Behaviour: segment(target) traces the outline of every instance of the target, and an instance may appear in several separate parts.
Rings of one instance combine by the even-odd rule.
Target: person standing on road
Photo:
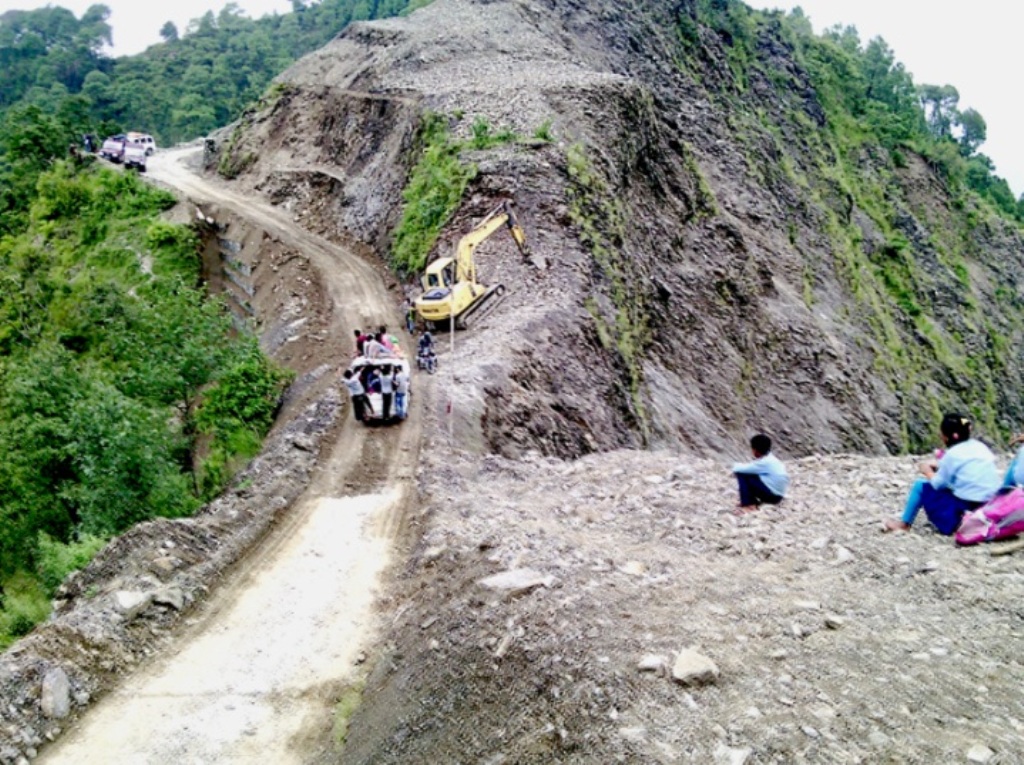
[[[385,422],[390,418],[394,384],[393,372],[385,369],[380,376],[380,390],[382,398],[382,417]]]
[[[399,418],[406,419],[408,412],[409,376],[402,366],[398,366],[395,371],[394,380],[395,393],[396,413]]]
[[[357,421],[364,421],[366,412],[369,405],[369,401],[362,383],[358,377],[354,375],[351,370],[344,371],[344,382],[351,398],[354,416]]]
[[[404,318],[407,331],[410,335],[413,335],[415,331],[415,321],[416,317],[415,306],[413,302],[410,298],[406,298],[402,305]]]

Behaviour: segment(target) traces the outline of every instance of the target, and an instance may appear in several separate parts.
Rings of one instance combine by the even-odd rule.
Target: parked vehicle
[[[154,154],[156,150],[155,140],[152,135],[139,132],[127,132],[127,141],[140,144],[144,147],[146,156],[150,156]]]
[[[120,134],[114,136],[108,137],[103,143],[98,153],[100,157],[108,160],[114,163],[120,163],[123,159],[127,139],[125,135]]]
[[[148,154],[146,146],[140,143],[132,142],[128,142],[125,146],[123,154],[123,163],[126,169],[134,169],[140,172],[145,172]]]

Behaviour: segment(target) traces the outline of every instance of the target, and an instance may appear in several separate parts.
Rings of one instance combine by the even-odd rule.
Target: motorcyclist
[[[436,354],[433,339],[429,331],[424,331],[418,342],[417,360],[419,369],[426,369],[432,373],[436,364]]]
[[[431,355],[435,353],[434,342],[432,337],[429,331],[424,331],[418,342],[418,351],[420,355],[425,356]]]

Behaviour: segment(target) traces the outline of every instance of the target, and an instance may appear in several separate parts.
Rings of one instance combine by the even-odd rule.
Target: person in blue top
[[[771,452],[772,442],[766,434],[757,434],[751,438],[750,444],[754,461],[734,464],[732,470],[737,479],[739,490],[739,504],[736,509],[737,515],[756,511],[761,504],[779,504],[783,499],[790,480],[783,465]]]
[[[965,512],[975,509],[991,499],[998,491],[1002,484],[994,455],[986,445],[971,437],[971,424],[969,419],[961,414],[951,413],[945,416],[940,426],[941,437],[947,448],[937,462],[923,462],[918,466],[923,478],[917,480],[911,489],[901,519],[888,519],[883,526],[886,531],[906,531],[910,529],[919,511],[923,507],[929,520],[941,534],[949,536],[956,532]]]
[[[1003,488],[1008,489],[1018,486],[1024,486],[1024,446],[1021,447],[1011,462],[1005,475],[1003,481]],[[1019,444],[1024,444],[1024,434],[1019,434],[1010,443],[1011,446]]]

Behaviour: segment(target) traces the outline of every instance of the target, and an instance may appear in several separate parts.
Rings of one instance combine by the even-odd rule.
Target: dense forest
[[[40,125],[39,139],[55,157],[87,132],[104,136],[131,129],[153,134],[161,146],[192,139],[230,122],[265,91],[271,79],[300,56],[325,44],[351,21],[393,15],[426,3],[406,0],[326,0],[312,4],[293,0],[293,12],[252,20],[232,4],[228,4],[217,14],[210,12],[192,21],[182,33],[169,21],[159,30],[164,41],[135,56],[112,58],[104,54],[104,46],[110,43],[109,8],[98,4],[91,7],[79,18],[64,8],[51,6],[31,11],[11,11],[0,15],[0,122],[6,130],[30,120]],[[0,232],[13,230],[32,192],[30,180],[0,154]]]
[[[0,238],[0,448],[0,579],[4,599],[0,619],[0,644],[23,632],[47,612],[47,597],[68,571],[81,565],[111,536],[148,517],[187,515],[220,491],[232,472],[255,453],[270,425],[288,375],[265,359],[251,333],[237,331],[228,312],[200,288],[199,237],[190,228],[160,220],[160,213],[175,204],[173,196],[139,181],[137,175],[98,167],[89,159],[57,161],[39,175],[24,232]]]
[[[694,14],[680,13],[680,35],[698,55],[697,23],[704,24],[717,31],[726,47],[738,87],[743,88],[748,67],[755,66],[758,25],[769,24],[777,27],[811,77],[817,98],[825,109],[830,131],[845,149],[873,143],[888,149],[897,165],[902,163],[901,150],[908,149],[921,154],[949,181],[953,189],[968,188],[993,203],[1003,216],[1024,222],[1024,195],[1016,200],[1007,182],[995,174],[993,160],[978,151],[986,139],[987,125],[982,115],[972,108],[960,109],[958,90],[952,85],[916,84],[884,39],[877,37],[864,43],[855,27],[838,25],[815,35],[810,22],[799,8],[788,14],[777,11],[757,12],[735,0],[696,0]]]

